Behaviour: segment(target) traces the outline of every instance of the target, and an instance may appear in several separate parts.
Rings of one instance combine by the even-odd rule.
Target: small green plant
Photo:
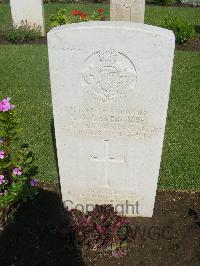
[[[178,44],[182,44],[188,41],[191,37],[193,33],[193,29],[191,25],[185,20],[184,19],[180,19],[173,17],[166,17],[163,23],[162,22],[162,27],[166,28],[173,31],[175,35],[176,39],[176,41]]]
[[[69,17],[67,13],[66,9],[59,9],[58,11],[50,16],[50,23],[51,27],[54,27],[62,25],[69,23],[70,23]]]
[[[90,20],[95,21],[100,21],[105,19],[104,14],[104,9],[102,8],[97,9],[99,10],[94,10],[90,16]]]
[[[18,127],[19,121],[16,116],[15,106],[10,103],[11,98],[7,98],[0,101],[0,224],[5,225],[7,221],[11,218],[13,210],[23,201],[27,201],[28,199],[32,199],[34,195],[37,191],[37,187],[38,181],[35,179],[31,179],[36,172],[36,168],[32,165],[33,157],[32,153],[27,145],[22,145],[18,152],[14,144],[20,130]]]
[[[12,43],[24,43],[28,42],[33,41],[41,37],[41,28],[38,26],[37,28],[36,26],[32,27],[25,22],[22,21],[21,25],[17,27],[15,26],[10,26],[5,32],[5,38]]]
[[[78,243],[83,249],[89,249],[98,251],[106,253],[111,252],[114,257],[120,257],[127,254],[129,248],[129,244],[134,240],[136,232],[130,222],[126,217],[121,217],[114,211],[114,207],[110,205],[96,205],[94,209],[86,214],[76,209],[69,211],[68,214],[70,218],[72,230]]]

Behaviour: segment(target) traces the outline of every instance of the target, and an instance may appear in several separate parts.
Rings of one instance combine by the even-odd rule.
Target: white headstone
[[[174,34],[166,29],[141,24],[126,22],[88,22],[54,28],[48,34],[49,59],[55,129],[60,178],[63,202],[71,209],[76,208],[84,208],[85,212],[88,204],[112,204],[118,212],[130,216],[152,216],[156,192],[164,135],[172,71],[175,41]]]
[[[44,15],[43,6],[43,0],[10,0],[11,11],[13,23],[17,27],[21,25],[22,21],[25,23],[27,22],[28,25],[33,26],[40,27],[41,29],[41,35],[45,35]]]
[[[144,23],[145,2],[145,1],[146,0],[111,0],[110,15],[110,20],[113,21],[128,21],[133,22]]]

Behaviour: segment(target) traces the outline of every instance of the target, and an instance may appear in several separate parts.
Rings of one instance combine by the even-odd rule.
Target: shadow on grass
[[[53,146],[54,153],[56,165],[56,167],[59,183],[59,189],[61,192],[60,177],[59,172],[58,159],[57,154],[56,141],[55,132],[54,123],[54,119],[52,119],[51,124],[51,134]]]
[[[57,154],[56,141],[55,132],[54,123],[54,119],[52,119],[51,124],[51,134],[53,146],[54,154],[56,163],[56,167],[58,175],[59,177],[59,172],[58,161]]]
[[[196,33],[199,34],[200,34],[200,26],[199,25],[195,25],[194,28]]]
[[[79,265],[85,265],[82,259],[81,254],[77,247],[76,247],[72,232],[70,232],[69,225],[69,219],[64,212],[60,198],[57,193],[47,191],[40,189],[39,193],[34,200],[22,205],[17,211],[13,222],[9,224],[5,230],[0,234],[0,264],[5,266],[8,265],[52,265],[56,266]]]

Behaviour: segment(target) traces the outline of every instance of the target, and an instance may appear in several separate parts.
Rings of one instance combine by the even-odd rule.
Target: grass
[[[169,104],[168,115],[165,139],[163,154],[160,171],[159,188],[180,189],[200,189],[200,145],[199,147],[200,139],[200,125],[199,121],[200,103],[200,92],[199,88],[200,78],[199,72],[200,66],[200,53],[190,52],[176,52],[173,77]]]
[[[178,17],[184,18],[191,24],[195,27],[196,26],[200,25],[200,8],[194,8],[166,7],[150,6],[146,6],[145,15],[145,23],[148,24],[156,25],[160,25],[161,22],[166,16],[171,15]],[[70,13],[72,9],[80,9],[85,12],[90,12],[88,11],[96,9],[102,6],[105,10],[105,15],[108,20],[109,18],[109,5],[95,4],[75,4],[77,5],[71,4],[46,4],[44,5],[45,15],[46,28],[48,32],[50,27],[49,24],[49,18],[52,13],[56,11],[56,9],[61,8],[66,8],[66,6]],[[0,4],[0,30],[9,24],[11,20],[10,7],[8,4]]]
[[[36,164],[39,166],[40,172],[39,178],[46,180],[56,180],[57,177],[55,155],[53,148],[53,144],[51,131],[52,121],[52,111],[48,67],[47,46],[0,46],[0,71],[1,75],[0,84],[0,99],[8,95],[12,95],[16,103],[17,109],[21,118],[21,125],[24,129],[22,133],[22,143],[29,143],[33,149],[36,156]]]
[[[0,84],[0,99],[9,95],[13,97],[21,118],[21,125],[24,129],[22,135],[23,143],[30,143],[36,156],[36,163],[39,167],[39,178],[43,180],[52,181],[56,181],[58,176],[56,168],[56,161],[54,147],[52,137],[52,112],[50,86],[48,68],[47,46],[37,46],[25,45],[21,46],[11,45],[6,46],[0,46],[0,71],[1,75]],[[164,148],[161,166],[159,182],[159,188],[172,189],[200,189],[200,152],[198,148],[200,141],[200,124],[198,120],[200,107],[199,109],[200,92],[198,89],[200,81],[199,68],[200,70],[200,53],[190,52],[176,52],[173,78],[171,92]]]
[[[170,7],[148,6],[146,7],[145,16],[145,23],[155,25],[160,25],[160,22],[167,16],[173,16],[185,19],[192,25],[196,26],[200,25],[200,8],[188,8],[190,7],[185,8],[175,7]]]

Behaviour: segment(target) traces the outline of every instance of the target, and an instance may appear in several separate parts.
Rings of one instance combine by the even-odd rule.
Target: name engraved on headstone
[[[123,109],[125,110],[115,108],[111,109],[105,107],[101,111],[92,107],[88,107],[83,108],[79,107],[71,107],[65,110],[68,115],[62,122],[60,125],[61,128],[65,129],[66,134],[70,135],[85,136],[105,136],[132,137],[138,139],[149,139],[163,130],[151,125],[150,119],[147,112],[127,109]]]

